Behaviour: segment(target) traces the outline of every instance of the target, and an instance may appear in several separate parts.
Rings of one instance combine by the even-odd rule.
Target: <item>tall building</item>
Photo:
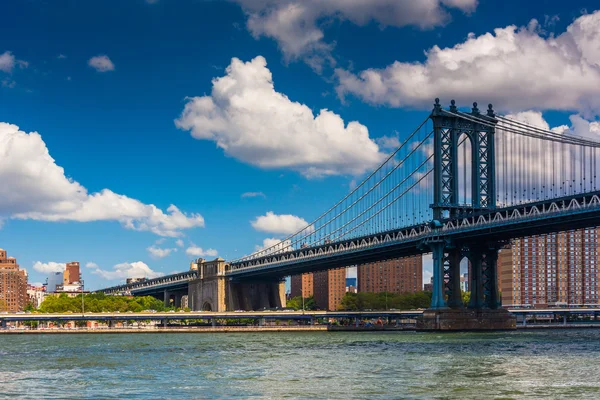
[[[53,272],[48,276],[47,281],[47,287],[46,291],[49,293],[53,293],[57,291],[59,287],[63,285],[64,281],[64,276],[63,272]]]
[[[63,285],[71,285],[75,283],[80,283],[80,266],[79,262],[70,262],[66,264],[63,280]]]
[[[313,273],[305,273],[307,274],[295,275],[291,276],[290,289],[290,296],[293,297],[301,296],[307,298],[314,295],[313,286],[313,279],[314,281]]]
[[[337,310],[346,292],[346,267],[316,272],[313,275],[313,292],[315,302],[318,308],[325,310]]]
[[[358,292],[372,292],[377,293],[381,292],[398,293],[413,293],[422,290],[423,286],[422,275],[422,255],[386,260],[361,265],[357,267]]]
[[[499,258],[500,285],[503,306],[526,306],[539,307],[567,305],[571,306],[584,305],[597,305],[599,301],[599,262],[600,228],[587,228],[577,230],[523,238],[513,240],[510,245],[500,251]]]
[[[14,257],[7,257],[7,252],[0,248],[0,311],[15,312],[22,311],[29,300],[27,292],[27,274],[25,270],[20,269]]]

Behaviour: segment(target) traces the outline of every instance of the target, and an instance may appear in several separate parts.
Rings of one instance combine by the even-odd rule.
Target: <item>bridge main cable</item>
[[[319,222],[339,206],[349,199],[362,188],[380,171],[393,160],[400,151],[405,148],[422,129],[429,119],[427,118],[407,137],[397,149],[393,152],[367,177],[355,188],[352,191],[312,222],[295,233],[290,235],[276,244],[252,254],[233,261],[232,263],[239,262],[260,257],[293,248],[306,239],[325,229],[329,228],[331,223],[346,215],[348,211],[374,191],[378,187],[399,168],[414,154],[418,151],[431,136],[433,131],[429,132],[402,160],[396,162],[393,168],[376,182],[357,199],[333,216],[328,220],[323,222],[317,227]],[[331,236],[330,232],[323,237],[327,238]]]

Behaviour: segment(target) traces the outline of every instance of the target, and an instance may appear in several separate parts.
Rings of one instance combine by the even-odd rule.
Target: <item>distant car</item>
[[[235,310],[234,312],[238,313],[245,312],[245,310]]]
[[[174,313],[176,311],[172,310],[167,311],[170,313]]]

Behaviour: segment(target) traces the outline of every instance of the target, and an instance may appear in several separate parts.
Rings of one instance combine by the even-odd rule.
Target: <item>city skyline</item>
[[[483,1],[433,2],[429,14],[400,2],[395,14],[384,15],[376,9],[316,8],[302,15],[306,24],[282,26],[275,17],[300,4],[291,0],[263,10],[248,2],[138,1],[94,4],[62,3],[62,8],[38,3],[3,6],[11,17],[0,29],[5,39],[0,47],[0,176],[9,195],[0,200],[0,246],[15,256],[33,284],[41,281],[68,262],[78,259],[88,289],[102,288],[140,274],[150,277],[186,270],[192,258],[237,258],[297,231],[340,198],[382,160],[431,109],[433,98],[492,101],[499,112],[513,114],[525,121],[555,127],[565,125],[579,135],[598,134],[598,105],[594,100],[600,55],[589,39],[598,30],[600,18],[592,1],[575,6],[552,2],[542,11],[520,2],[517,15],[508,1],[503,8]],[[488,65],[522,59],[520,76],[536,73],[543,61],[559,70],[560,47],[574,51],[568,63],[587,71],[587,84],[579,85],[565,71],[539,70],[567,75],[568,84],[541,80],[541,91],[518,92],[519,77],[503,82],[510,90],[499,91]],[[483,82],[481,86],[456,92],[440,84],[461,64],[472,80]],[[413,75],[421,77],[421,95],[392,83]],[[266,118],[269,108],[254,107],[258,102],[278,111],[275,118]],[[546,90],[563,93],[552,101],[546,98]],[[26,21],[28,35],[14,35]],[[424,282],[429,282],[430,266],[426,260]],[[385,83],[387,91],[377,90],[377,79]],[[436,85],[436,93],[427,91],[428,85]]]

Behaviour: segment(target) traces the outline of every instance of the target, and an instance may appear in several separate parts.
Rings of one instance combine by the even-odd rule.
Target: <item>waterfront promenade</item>
[[[80,314],[74,313],[52,314],[32,313],[0,314],[0,334],[53,333],[201,333],[255,332],[344,331],[365,331],[382,330],[391,331],[416,330],[416,320],[423,314],[422,310],[400,311],[396,310],[378,311],[279,311],[223,312],[165,312],[119,313],[90,313]],[[555,329],[600,328],[600,308],[556,308],[554,309],[508,309],[517,318],[517,329]]]

